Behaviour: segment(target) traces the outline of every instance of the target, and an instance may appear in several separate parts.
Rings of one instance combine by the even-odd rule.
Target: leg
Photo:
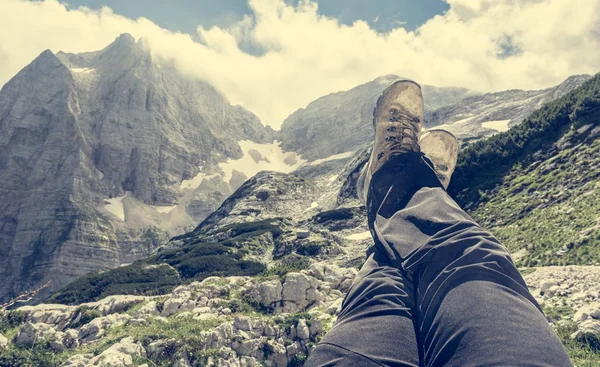
[[[311,354],[304,366],[381,366],[414,367],[419,366],[419,354],[417,348],[413,319],[413,310],[414,306],[412,285],[407,283],[399,270],[389,265],[387,258],[376,248],[369,256],[356,278],[342,305],[342,310],[335,325]]]
[[[377,239],[377,245],[414,285],[416,301],[416,327],[417,337],[422,347],[422,366],[571,366],[570,361],[563,347],[549,326],[537,303],[531,295],[505,248],[487,231],[478,226],[446,193],[434,179],[435,175],[430,163],[419,153],[410,153],[394,159],[373,176],[368,201],[370,227]]]

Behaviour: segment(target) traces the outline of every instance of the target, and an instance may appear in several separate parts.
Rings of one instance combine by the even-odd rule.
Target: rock
[[[155,301],[151,301],[146,304],[136,311],[135,315],[139,317],[142,316],[148,317],[149,316],[157,316],[160,314],[157,308],[157,302]]]
[[[593,337],[597,338],[600,337],[600,320],[594,319],[588,319],[577,325],[577,331],[572,334],[571,338],[579,340],[583,340],[587,337]]]
[[[552,279],[551,279],[542,283],[540,287],[540,292],[544,293],[545,292],[552,287],[557,286],[558,284],[556,280]]]
[[[300,339],[304,340],[308,340],[310,337],[310,331],[304,319],[300,319],[296,327],[296,336]]]
[[[85,355],[78,354],[80,355],[75,355],[69,358],[62,366],[63,367],[89,367],[89,361],[93,356],[93,354],[83,354]]]
[[[54,342],[57,342],[56,347],[62,351],[62,333],[57,331],[50,325],[42,323],[36,323],[26,322],[21,328],[15,339],[15,345],[31,347],[35,342],[43,340]]]
[[[78,331],[74,329],[68,329],[64,331],[63,342],[64,346],[70,349],[73,349],[79,346],[78,333]]]
[[[145,357],[146,355],[142,346],[134,341],[132,337],[126,337],[121,340],[107,349],[99,355],[89,360],[89,366],[116,367],[123,367],[134,366],[133,359],[135,357]]]
[[[243,356],[251,356],[255,354],[255,352],[259,350],[259,346],[261,346],[261,342],[259,340],[255,339],[250,339],[252,340],[248,340],[242,341],[236,349],[234,349],[237,354]]]
[[[145,302],[148,298],[143,296],[125,295],[117,295],[113,296],[109,296],[99,301],[95,302],[84,303],[79,306],[99,310],[104,316],[116,313],[124,312],[132,306],[139,303]]]
[[[7,338],[4,335],[0,334],[0,351],[4,350],[4,349],[8,348],[9,342]]]
[[[299,273],[288,273],[283,284],[283,288],[282,297],[284,301],[290,301],[299,304],[303,304],[306,300],[306,292],[311,286],[309,277],[303,274]]]
[[[198,308],[194,308],[191,312],[193,314],[200,314],[211,313],[212,311],[210,307],[196,307]]]
[[[312,321],[311,319],[311,324],[309,328],[310,332],[310,335],[314,337],[314,336],[319,335],[323,333],[323,324],[321,320],[319,320],[313,319]]]
[[[600,320],[600,303],[593,303],[579,309],[575,314],[572,320],[577,324],[581,323],[586,320],[593,319]]]
[[[81,327],[78,334],[78,338],[81,343],[88,343],[96,340],[102,337],[107,329],[124,324],[126,322],[132,317],[126,314],[113,314],[111,315],[97,318],[93,320],[87,324]]]
[[[286,349],[283,345],[278,343],[274,341],[265,341],[265,347],[263,347],[263,350],[268,350],[269,353],[266,357],[268,362],[272,362],[272,365],[276,367],[286,367],[288,364],[288,358],[286,353]]]
[[[180,345],[180,343],[174,339],[168,339],[166,340],[158,340],[149,344],[146,348],[146,352],[148,357],[153,360],[162,359],[168,359],[173,356],[165,355],[166,350],[172,351],[178,349]]]
[[[167,317],[179,312],[189,311],[193,310],[196,306],[196,302],[190,299],[192,294],[186,290],[185,291],[175,292],[172,295],[165,303],[162,310],[161,315]]]
[[[235,316],[234,321],[234,325],[236,329],[244,331],[251,331],[252,327],[251,322],[249,318],[244,316]]]
[[[282,293],[283,287],[280,281],[274,280],[261,282],[258,287],[258,291],[260,299],[260,302],[263,306],[270,307],[274,304],[282,300]]]
[[[34,323],[43,323],[52,325],[57,330],[62,330],[67,327],[77,308],[76,306],[69,306],[57,304],[42,304],[34,306],[26,306],[19,308],[19,310],[29,315],[28,320]]]
[[[232,314],[232,313],[231,309],[227,308],[224,308],[219,312],[223,315],[228,315]]]

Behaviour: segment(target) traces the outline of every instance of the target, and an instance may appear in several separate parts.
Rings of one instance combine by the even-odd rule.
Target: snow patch
[[[316,202],[312,202],[310,207],[305,210],[306,211],[304,212],[309,211],[320,207],[319,203]]]
[[[249,179],[261,171],[274,171],[284,173],[289,173],[300,167],[306,163],[306,161],[293,152],[284,152],[277,141],[269,144],[261,144],[248,140],[244,140],[238,142],[244,154],[243,158],[235,160],[229,159],[225,162],[218,165],[223,172],[223,181],[228,182],[231,180],[234,170],[244,174]],[[267,159],[256,159],[258,155]]]
[[[500,132],[504,132],[508,130],[509,128],[508,124],[512,120],[498,120],[496,121],[489,121],[482,123],[482,127],[499,131]]]
[[[95,69],[93,68],[71,68],[70,70],[76,73],[82,73],[87,74],[95,71]]]
[[[345,239],[352,240],[365,240],[371,238],[371,235],[370,231],[367,231],[363,232],[350,235],[345,237]]]
[[[177,207],[177,205],[172,205],[174,206],[150,206],[159,213],[163,214],[167,214]]]
[[[105,201],[109,203],[104,206],[106,210],[118,218],[122,221],[125,221],[125,213],[123,203],[123,199],[130,193],[126,191],[125,195],[118,197],[106,199]]]
[[[345,159],[350,157],[355,153],[352,151],[348,151],[350,152],[346,152],[337,154],[324,158],[313,161],[307,164],[313,166],[317,165],[330,161],[334,160]]]
[[[453,127],[457,125],[463,124],[468,122],[473,119],[473,117],[469,117],[458,121],[446,124],[439,125],[432,128],[439,129],[445,129]]]
[[[206,175],[204,172],[199,172],[197,175],[192,178],[187,180],[183,180],[180,184],[180,190],[189,189],[195,190],[198,186],[199,187]],[[203,167],[197,167],[200,171]]]

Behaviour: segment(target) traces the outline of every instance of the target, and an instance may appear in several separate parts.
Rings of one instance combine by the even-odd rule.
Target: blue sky
[[[71,0],[61,0],[62,3],[69,4],[74,7],[85,6],[96,10],[104,6],[112,8],[115,13],[131,18],[145,17],[164,28],[171,30],[194,34],[197,26],[201,25],[208,29],[213,26],[226,27],[239,20],[246,14],[251,13],[247,0]],[[350,24],[359,19],[367,21],[371,27],[379,32],[387,32],[400,26],[412,31],[435,15],[444,13],[448,8],[448,4],[440,0],[318,0],[320,14],[336,18],[342,23]],[[286,0],[286,2],[295,4],[300,0]]]

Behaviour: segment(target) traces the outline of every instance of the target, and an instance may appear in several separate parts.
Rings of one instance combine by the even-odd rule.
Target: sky
[[[538,89],[556,85],[571,75],[600,72],[600,0],[404,0],[49,0],[0,0],[0,86],[6,82],[44,50],[78,52],[98,50],[108,45],[121,33],[129,33],[138,39],[142,38],[155,58],[171,61],[187,76],[207,81],[224,93],[233,104],[240,104],[258,115],[264,123],[277,129],[288,115],[319,97],[336,91],[345,90],[387,74],[397,74],[434,86],[461,86],[484,92],[511,89]]]

